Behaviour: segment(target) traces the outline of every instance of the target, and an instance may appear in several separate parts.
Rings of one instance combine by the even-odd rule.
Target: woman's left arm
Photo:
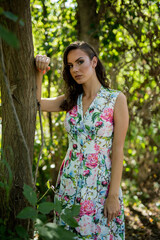
[[[128,112],[127,101],[125,95],[121,92],[117,98],[114,109],[114,134],[112,148],[112,160],[111,179],[109,193],[104,206],[104,216],[107,217],[107,223],[109,224],[110,221],[118,215],[120,210],[119,195],[119,191],[122,174],[123,164],[123,149],[126,135],[128,127],[129,121],[129,116]]]

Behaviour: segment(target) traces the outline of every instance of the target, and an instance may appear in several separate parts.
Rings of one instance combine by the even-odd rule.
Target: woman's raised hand
[[[36,65],[36,67],[38,71],[43,73],[44,74],[49,70],[50,70],[49,64],[50,62],[50,58],[45,55],[37,55],[35,59]]]

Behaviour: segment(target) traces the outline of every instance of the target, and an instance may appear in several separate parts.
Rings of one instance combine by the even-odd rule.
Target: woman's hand
[[[108,196],[105,202],[104,207],[104,216],[107,217],[107,224],[111,223],[109,222],[111,221],[116,217],[119,215],[120,210],[120,206],[119,199],[118,195],[108,195]]]
[[[49,70],[50,70],[49,64],[50,62],[50,58],[45,55],[37,55],[35,59],[36,65],[36,67],[38,71],[43,73],[43,74]]]

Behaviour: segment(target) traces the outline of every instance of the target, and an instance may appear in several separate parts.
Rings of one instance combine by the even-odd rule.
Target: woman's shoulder
[[[111,97],[115,97],[118,96],[121,92],[122,96],[124,94],[119,90],[111,88],[107,87],[109,88],[103,87],[102,91],[104,95],[108,96],[109,94]]]
[[[114,102],[126,102],[126,98],[125,94],[121,91],[116,89],[111,88],[107,88],[103,87],[102,91],[102,95],[106,100],[106,98],[109,99]]]
[[[107,88],[103,87],[103,89],[107,92],[111,94],[115,94],[119,95],[120,93],[120,96],[124,96],[125,98],[125,94],[120,90],[107,87],[109,88]]]

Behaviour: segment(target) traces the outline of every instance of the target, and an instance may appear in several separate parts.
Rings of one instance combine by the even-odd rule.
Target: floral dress
[[[69,145],[67,153],[63,162],[58,176],[56,188],[56,196],[62,203],[65,207],[69,208],[74,204],[80,204],[80,213],[77,219],[79,226],[74,229],[77,235],[76,239],[111,240],[125,240],[124,219],[124,211],[121,187],[119,193],[120,211],[118,216],[111,221],[109,227],[107,223],[107,218],[105,218],[103,213],[104,209],[104,203],[109,191],[111,175],[111,165],[112,165],[110,156],[111,152],[114,129],[113,115],[116,99],[120,92],[120,91],[108,88],[104,88],[102,85],[99,91],[86,112],[83,117],[82,94],[78,96],[77,105],[67,112],[65,122],[65,127],[68,133]],[[65,224],[57,215],[56,220],[57,224],[62,225]]]

